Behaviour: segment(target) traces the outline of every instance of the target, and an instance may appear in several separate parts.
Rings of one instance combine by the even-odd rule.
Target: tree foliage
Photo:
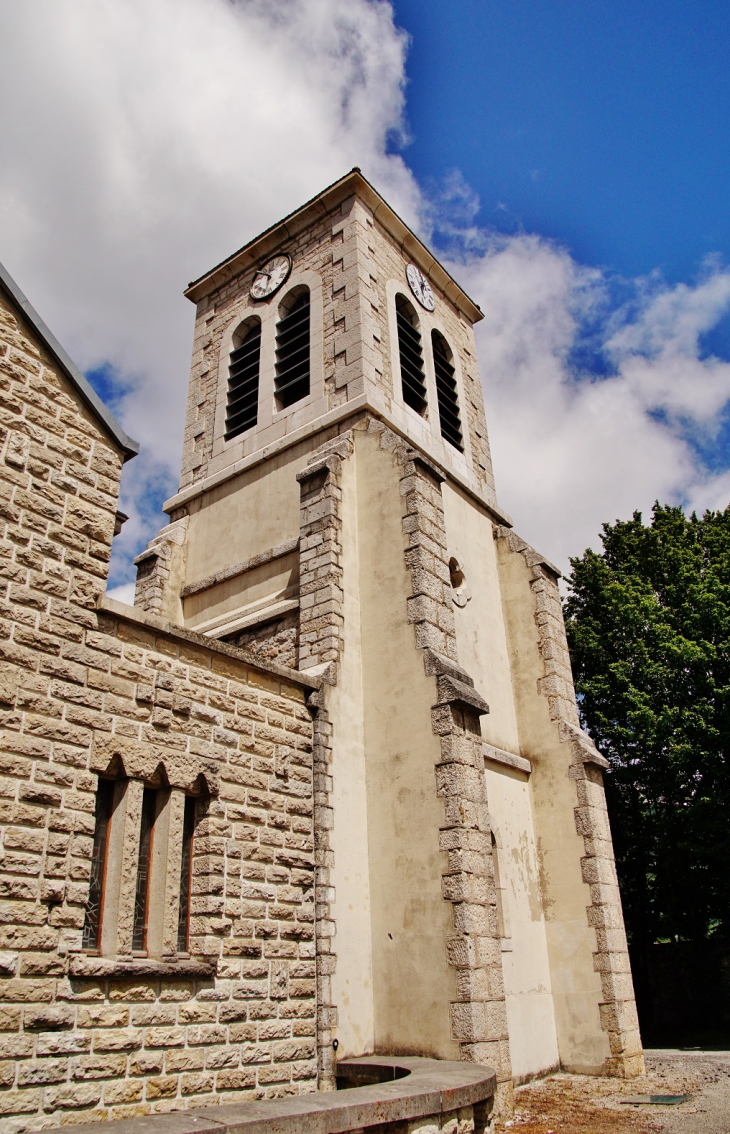
[[[626,924],[630,939],[637,943],[676,938],[690,940],[715,934],[727,936],[730,929],[730,769],[730,509],[687,518],[680,508],[655,505],[649,526],[637,511],[631,521],[603,525],[603,553],[588,551],[573,560],[565,618],[582,720],[613,770],[605,777]]]

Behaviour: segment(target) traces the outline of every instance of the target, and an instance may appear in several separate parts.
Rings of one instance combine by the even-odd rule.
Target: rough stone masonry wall
[[[292,611],[268,622],[255,624],[252,628],[236,632],[225,640],[242,649],[246,649],[265,662],[274,662],[292,669],[298,668],[299,611]]]
[[[170,629],[165,634],[137,625],[138,619],[98,612],[110,552],[121,458],[12,309],[0,309],[0,981],[0,1120],[8,1133],[58,1123],[185,1107],[190,1103],[311,1090],[315,1085],[311,762],[312,722],[301,685],[244,662],[236,651]],[[194,870],[193,947],[207,957],[206,978],[172,979],[127,959],[125,970],[79,954],[87,894],[97,772],[110,765],[131,775],[155,777],[161,764],[172,784],[208,783],[212,794],[200,826]]]
[[[18,671],[12,727],[2,742],[4,780],[2,887],[6,924],[0,932],[4,978],[0,985],[3,1050],[13,1061],[2,1065],[4,1129],[18,1131],[83,1117],[111,1118],[189,1106],[311,1090],[316,1086],[313,915],[311,716],[304,703],[305,690],[248,666],[223,646],[213,650],[189,640],[104,611],[65,661],[64,682],[42,673],[55,654],[27,657]],[[196,828],[190,954],[209,964],[209,976],[161,971],[129,958],[122,964],[81,954],[81,932],[88,882],[97,772],[108,769],[154,782],[161,766],[170,785],[191,788],[202,778],[210,793]]]
[[[512,552],[523,556],[529,570],[544,676],[538,681],[538,691],[548,699],[550,714],[571,754],[568,774],[575,781],[577,796],[575,812],[576,831],[583,837],[585,855],[581,861],[582,878],[590,888],[590,904],[587,908],[588,923],[596,932],[595,970],[600,973],[603,999],[600,1008],[601,1025],[609,1038],[611,1054],[604,1068],[607,1074],[630,1076],[643,1071],[643,1055],[611,836],[601,770],[609,767],[580,725],[559,591],[554,573],[545,566],[541,556],[509,529],[496,526],[495,537],[507,541]]]
[[[0,559],[4,592],[0,616],[6,619],[4,639],[32,649],[43,643],[39,634],[58,632],[72,640],[90,620],[89,611],[105,588],[114,527],[122,457],[81,404],[75,392],[0,292]],[[15,661],[12,647],[3,656]]]

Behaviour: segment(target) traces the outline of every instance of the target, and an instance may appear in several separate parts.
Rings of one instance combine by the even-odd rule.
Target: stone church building
[[[554,566],[518,536],[496,499],[473,328],[482,312],[365,179],[356,169],[187,287],[196,315],[180,488],[164,507],[171,520],[139,557],[134,608],[104,595],[122,465],[136,450],[8,275],[0,271],[0,835],[0,1115],[6,1132],[332,1089],[339,1059],[371,1053],[467,1061],[495,1068],[500,1105],[508,1108],[511,1086],[554,1069],[628,1076],[642,1069],[642,1054],[602,781],[606,764],[579,724]]]

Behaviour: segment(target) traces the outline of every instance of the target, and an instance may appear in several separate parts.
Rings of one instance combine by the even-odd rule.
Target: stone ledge
[[[297,550],[299,546],[299,536],[247,559],[237,563],[225,569],[182,587],[180,594],[182,599],[192,596],[255,568],[266,564]],[[133,561],[137,563],[149,552],[144,552]]]
[[[370,417],[384,423],[410,447],[418,446],[419,442],[407,436],[402,426],[393,421],[383,407],[375,403],[371,395],[366,392],[306,424],[277,440],[184,488],[163,503],[162,510],[169,514],[188,504],[194,499],[267,460],[272,456],[292,447],[315,433],[324,432],[328,427],[350,419]],[[484,509],[500,527],[507,531],[512,525],[511,517],[493,500],[487,498],[469,475],[464,475],[453,468],[443,466],[445,477],[457,484]],[[441,464],[435,455],[428,455],[428,459],[440,468]]]
[[[429,647],[425,647],[423,651],[425,674],[431,675],[452,677],[464,684],[473,687],[475,683],[468,672],[458,665],[458,663]]]
[[[440,484],[446,480],[446,474],[441,471],[434,461],[419,452],[414,452],[409,454],[407,459],[412,460],[413,463],[424,472],[431,476]]]
[[[485,742],[482,747],[482,751],[484,759],[513,768],[530,775],[532,769],[530,760],[496,747]]]
[[[277,619],[288,613],[299,609],[300,603],[298,598],[291,598],[278,601],[267,605],[259,604],[252,610],[248,607],[238,608],[223,615],[219,615],[205,623],[201,623],[195,628],[195,632],[203,635],[206,639],[217,641],[226,635]],[[246,609],[251,612],[245,614]]]
[[[125,960],[84,955],[76,955],[71,958],[69,968],[69,977],[95,979],[104,978],[133,980],[144,977],[158,977],[168,979],[183,978],[212,979],[216,973],[216,962],[208,959],[184,959],[172,961],[162,961],[144,958]]]
[[[438,677],[438,705],[456,703],[468,706],[480,715],[489,713],[489,706],[485,699],[471,686],[451,676],[443,675]]]
[[[340,471],[341,463],[341,458],[339,454],[335,453],[326,453],[326,454],[310,463],[301,470],[295,474],[295,478],[300,484],[324,472],[331,472],[336,474]]]
[[[322,687],[319,678],[308,676],[304,673],[258,657],[251,651],[232,646],[165,620],[134,607],[110,598],[106,593],[99,598],[97,609],[129,623],[135,624],[167,637],[201,647],[208,652],[225,655],[259,672],[274,675],[285,683],[311,691]]]
[[[611,766],[608,760],[599,753],[592,739],[586,732],[567,721],[561,721],[559,728],[561,740],[570,743],[574,759],[573,763],[577,765],[591,764],[604,770],[610,770]]]
[[[256,1101],[119,1120],[110,1125],[115,1134],[339,1134],[432,1116],[436,1118],[463,1108],[485,1104],[494,1097],[497,1076],[491,1068],[469,1063],[411,1057],[393,1058],[372,1056],[343,1061],[339,1066],[352,1071],[352,1075],[376,1072],[390,1076],[401,1073],[401,1077],[366,1086],[337,1091],[320,1092],[263,1101]],[[98,1134],[98,1123],[73,1126],[77,1134]],[[52,1134],[61,1134],[58,1127]]]
[[[146,549],[132,559],[133,565],[138,566],[149,559],[158,557],[164,551],[164,544],[160,543]]]

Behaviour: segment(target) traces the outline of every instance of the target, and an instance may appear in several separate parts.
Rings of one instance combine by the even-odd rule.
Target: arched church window
[[[441,436],[459,451],[463,451],[463,440],[453,358],[451,351],[442,335],[434,330],[431,335],[437,394]]]
[[[285,408],[307,396],[310,390],[310,296],[309,289],[295,289],[280,305],[280,316],[276,329],[276,363],[275,392],[279,409]]]
[[[420,415],[424,413],[427,403],[421,336],[415,311],[410,303],[399,294],[396,298],[396,313],[403,401]]]
[[[257,320],[244,326],[234,337],[234,348],[229,357],[229,376],[226,415],[225,439],[229,439],[257,425],[261,345],[261,323]]]
[[[107,957],[130,952],[133,956],[158,958],[176,951],[181,956],[189,952],[190,920],[195,830],[201,795],[192,795],[163,783],[124,778],[98,778],[89,888],[82,934],[83,951]],[[173,923],[166,928],[166,919]]]

